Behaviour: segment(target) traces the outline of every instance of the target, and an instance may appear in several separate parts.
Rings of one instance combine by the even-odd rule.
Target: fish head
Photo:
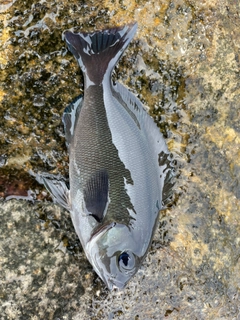
[[[139,253],[136,247],[139,247],[134,240],[131,228],[123,224],[116,223],[114,222],[103,227],[96,233],[93,235],[87,244],[86,249],[86,254],[94,269],[99,276],[105,283],[110,290],[115,289],[113,288],[123,289],[129,281],[138,270],[144,257],[139,257]]]

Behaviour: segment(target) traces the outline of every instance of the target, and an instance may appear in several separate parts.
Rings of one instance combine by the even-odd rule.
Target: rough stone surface
[[[240,43],[239,2],[223,0],[208,1],[176,0],[124,1],[85,1],[5,0],[0,5],[0,194],[1,200],[0,205],[0,320],[56,319],[136,319],[240,319],[240,152],[239,53]],[[177,161],[177,178],[174,202],[160,216],[159,226],[145,263],[123,292],[109,292],[93,271],[84,254],[75,233],[68,213],[52,203],[45,190],[35,182],[29,172],[68,173],[68,159],[61,121],[62,112],[69,102],[83,91],[83,78],[77,64],[61,39],[63,31],[70,28],[77,30],[92,30],[129,22],[135,20],[139,23],[138,33],[119,63],[113,76],[127,85],[147,106],[167,141],[169,148]]]

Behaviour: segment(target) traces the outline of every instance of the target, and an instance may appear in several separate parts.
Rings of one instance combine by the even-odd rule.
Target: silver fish
[[[58,203],[70,211],[73,224],[88,259],[96,272],[109,288],[123,288],[138,270],[142,263],[150,245],[164,199],[168,198],[171,193],[171,167],[169,159],[169,153],[163,137],[153,120],[148,114],[142,104],[128,89],[118,82],[114,84],[111,79],[111,74],[114,67],[136,32],[137,24],[133,23],[122,27],[117,27],[91,33],[73,33],[69,31],[65,32],[64,36],[68,47],[78,61],[84,75],[84,99],[81,95],[71,103],[64,111],[63,120],[67,144],[69,152],[69,190],[63,180],[43,177],[44,184]]]

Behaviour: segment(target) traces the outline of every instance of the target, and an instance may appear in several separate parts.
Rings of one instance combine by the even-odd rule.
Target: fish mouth
[[[96,272],[108,288],[111,291],[115,289],[122,290],[124,289],[128,281],[124,282],[115,278],[115,277],[111,275],[111,276],[104,274],[104,272],[100,272],[101,270],[104,271],[100,267],[98,263],[99,257],[97,258],[95,255],[94,264],[95,270]]]
[[[113,291],[114,289],[123,290],[125,288],[126,284],[127,283],[122,283],[122,282],[115,279],[109,278],[108,279],[104,279],[106,280],[104,281],[110,291]]]
[[[116,289],[120,291],[124,289],[127,285],[131,278],[131,277],[127,277],[127,278],[123,280],[119,280],[113,277],[109,277],[104,279],[103,280],[108,288],[108,289],[112,291],[112,290]],[[136,271],[131,275],[132,276],[136,273]]]

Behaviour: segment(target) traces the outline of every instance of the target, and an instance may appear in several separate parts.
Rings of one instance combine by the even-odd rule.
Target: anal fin
[[[78,97],[73,100],[71,104],[68,105],[65,109],[63,114],[62,121],[64,125],[65,134],[66,140],[66,144],[68,148],[71,142],[72,138],[73,137],[75,128],[79,115],[83,102],[83,97],[84,96],[80,95]]]

